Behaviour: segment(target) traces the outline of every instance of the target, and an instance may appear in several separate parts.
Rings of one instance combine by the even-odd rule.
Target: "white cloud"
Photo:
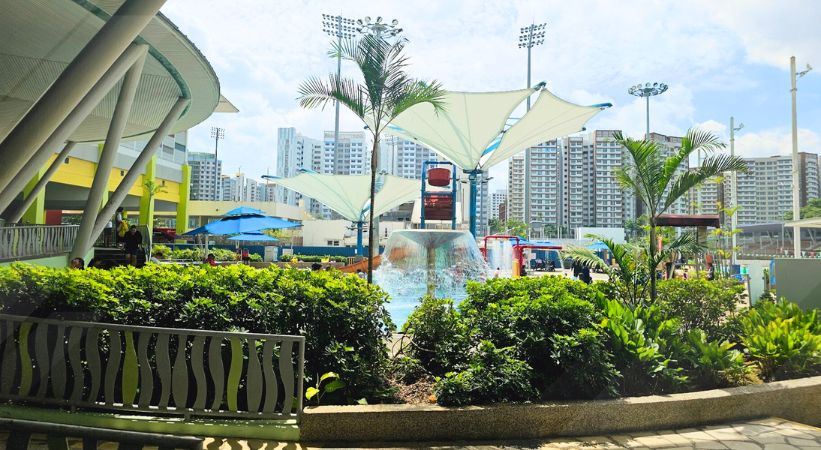
[[[204,53],[221,79],[222,93],[241,109],[237,115],[218,114],[191,131],[189,147],[195,151],[210,151],[209,126],[216,125],[226,127],[226,139],[220,143],[228,171],[241,167],[252,177],[274,169],[277,128],[292,126],[308,136],[320,137],[323,130],[333,129],[334,110],[303,110],[295,101],[299,84],[309,76],[323,76],[335,70],[336,62],[326,57],[330,38],[321,31],[321,14],[341,14],[351,18],[380,14],[387,19],[398,18],[409,41],[410,72],[419,78],[440,80],[449,90],[508,90],[526,85],[526,51],[516,48],[520,26],[545,20],[548,24],[545,44],[533,49],[533,84],[543,79],[558,96],[582,103],[614,102],[614,107],[601,113],[587,128],[618,128],[638,137],[644,133],[645,107],[643,100],[627,96],[626,87],[641,81],[665,81],[671,86],[667,94],[651,99],[651,129],[668,134],[681,134],[697,120],[709,124],[711,118],[698,114],[700,92],[707,90],[737,90],[756,85],[743,62],[763,63],[785,68],[791,52],[821,65],[821,33],[816,32],[819,15],[815,2],[784,1],[670,2],[583,0],[574,2],[535,0],[464,0],[457,2],[387,0],[379,3],[345,0],[332,4],[311,0],[297,2],[196,0],[174,0],[162,9]],[[783,149],[776,132],[760,132],[756,148]],[[343,108],[341,129],[361,129],[362,123]],[[804,149],[819,147],[816,133],[805,129]],[[506,179],[506,167],[493,169],[493,187]],[[342,70],[353,73],[348,63]]]
[[[735,148],[737,154],[743,157],[764,157],[776,155],[788,155],[792,153],[792,135],[790,130],[786,129],[771,129],[767,130],[750,132],[738,132],[736,136]],[[814,131],[806,129],[799,128],[798,133],[799,152],[821,153],[821,136]]]

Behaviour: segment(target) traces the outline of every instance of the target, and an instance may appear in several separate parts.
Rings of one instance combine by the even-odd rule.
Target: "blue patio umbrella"
[[[274,242],[279,240],[279,239],[257,232],[247,232],[230,237],[228,240],[237,241],[242,241],[265,242]]]
[[[587,246],[587,249],[594,251],[599,251],[608,250],[608,249],[607,245],[602,242],[598,241],[597,241]]]
[[[223,218],[187,232],[185,235],[193,235],[206,233],[217,235],[229,235],[250,232],[256,232],[261,230],[290,228],[302,226],[301,224],[277,218],[255,214],[251,215],[243,215],[227,216]]]
[[[229,211],[225,214],[226,216],[243,215],[264,215],[264,212],[258,209],[245,206],[241,206]]]

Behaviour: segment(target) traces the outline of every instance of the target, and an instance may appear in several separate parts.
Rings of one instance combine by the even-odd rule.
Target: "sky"
[[[517,47],[520,28],[533,23],[547,23],[545,43],[532,49],[532,85],[543,80],[555,95],[580,104],[611,102],[614,106],[589,121],[587,129],[618,129],[640,138],[645,128],[645,100],[628,95],[627,88],[640,82],[665,82],[669,91],[650,100],[651,131],[679,136],[692,126],[713,130],[729,144],[729,117],[734,116],[745,127],[736,133],[736,153],[748,157],[791,153],[790,56],[796,56],[799,72],[812,63],[819,67],[798,80],[799,150],[821,154],[821,10],[815,0],[690,0],[683,2],[652,0],[600,0],[550,1],[484,0],[439,1],[427,0],[337,1],[293,0],[169,0],[161,10],[188,36],[209,60],[220,80],[222,94],[241,110],[235,114],[216,114],[189,132],[189,151],[213,151],[210,126],[226,128],[219,152],[227,174],[239,170],[254,178],[276,171],[277,128],[294,127],[305,136],[321,139],[323,131],[334,129],[334,109],[302,109],[296,100],[299,84],[312,75],[324,77],[336,70],[336,60],[327,57],[332,39],[322,31],[322,14],[338,14],[352,19],[381,16],[388,20],[397,19],[408,41],[409,73],[416,78],[439,81],[449,91],[499,91],[526,87],[527,52]],[[506,187],[507,169],[504,163],[491,169],[491,190]],[[341,130],[362,130],[362,122],[342,107]],[[355,76],[357,68],[343,63],[343,75]]]

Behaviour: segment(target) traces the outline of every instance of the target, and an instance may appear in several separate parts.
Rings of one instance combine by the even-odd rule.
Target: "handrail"
[[[33,225],[11,226],[7,225],[0,227],[0,261],[16,260],[61,255],[70,252],[73,246],[79,227],[78,225]]]
[[[271,418],[300,419],[302,409],[305,338],[300,336],[179,329],[33,318],[0,314],[0,399],[69,407],[191,416],[215,416],[252,419]]]

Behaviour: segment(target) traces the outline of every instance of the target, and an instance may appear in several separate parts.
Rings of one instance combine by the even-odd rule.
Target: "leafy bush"
[[[531,400],[537,398],[538,394],[530,383],[532,376],[532,370],[525,362],[512,357],[513,348],[505,348],[497,349],[490,341],[482,341],[479,345],[478,351],[474,354],[467,369],[457,373],[448,373],[445,377],[438,380],[434,388],[438,403],[445,405],[460,405]]]
[[[279,257],[280,262],[291,262],[294,258],[303,262],[323,262],[323,260],[327,260],[333,262],[338,262],[347,263],[348,258],[344,256],[331,256],[309,255],[292,255],[284,254]]]
[[[448,372],[460,369],[467,361],[470,345],[467,327],[450,299],[439,299],[425,296],[409,316],[403,327],[403,332],[412,336],[409,352],[425,370],[436,376],[441,376]]]
[[[621,376],[613,362],[613,355],[608,351],[606,337],[594,328],[583,328],[571,335],[555,335],[550,339],[553,349],[551,357],[563,372],[549,388],[550,397],[563,398],[583,398],[588,399],[614,397],[618,395],[617,387]]]
[[[675,368],[665,351],[667,340],[673,338],[673,332],[678,326],[675,320],[663,319],[657,305],[647,307],[639,306],[632,310],[617,300],[607,300],[602,303],[604,317],[600,325],[610,336],[610,346],[617,367],[623,378],[619,392],[623,395],[639,395],[663,393],[677,391],[687,380],[680,368]]]
[[[766,301],[760,302],[753,308],[739,318],[742,333],[740,339],[751,359],[759,368],[761,378],[765,380],[784,379],[813,375],[821,373],[821,323],[818,317],[818,310],[803,311],[795,304],[783,300],[776,303]]]
[[[389,372],[395,380],[407,384],[411,384],[422,379],[428,378],[430,376],[418,359],[404,355],[395,357],[390,361],[389,368]]]
[[[674,279],[658,283],[658,302],[661,308],[661,312],[664,317],[678,319],[680,325],[683,332],[698,329],[703,330],[709,339],[715,339],[723,335],[724,325],[727,319],[735,314],[739,300],[744,291],[744,285],[733,279],[725,279],[710,281],[702,278],[686,280]]]
[[[492,279],[485,283],[468,283],[468,297],[459,307],[471,332],[473,342],[488,340],[499,348],[512,347],[516,358],[523,360],[533,369],[533,386],[547,398],[552,394],[551,385],[566,375],[566,369],[553,358],[554,347],[551,338],[555,335],[572,335],[582,329],[593,326],[598,320],[599,315],[593,302],[599,299],[600,293],[584,283],[566,278],[546,276],[535,278],[509,279]],[[575,392],[567,394],[572,396],[583,395]]]
[[[151,252],[154,257],[158,259],[169,259],[171,254],[171,250],[168,246],[161,244],[154,244],[151,249]]]
[[[350,402],[363,397],[378,398],[385,386],[385,372],[387,365],[386,330],[393,326],[385,309],[387,295],[377,287],[358,278],[333,271],[312,272],[280,268],[257,269],[243,265],[219,267],[167,265],[148,265],[143,268],[119,267],[109,270],[90,269],[79,271],[15,264],[8,267],[0,267],[0,312],[16,314],[34,314],[45,317],[74,317],[90,320],[136,325],[217,330],[244,330],[257,333],[296,334],[306,336],[306,386],[314,385],[320,375],[333,370],[346,385],[323,398],[324,403]]]
[[[709,389],[740,385],[744,383],[749,373],[749,369],[745,364],[743,353],[733,347],[737,345],[729,341],[708,341],[707,335],[703,330],[695,329],[685,332],[685,338],[675,353],[688,376],[690,384],[694,387],[702,389]]]

